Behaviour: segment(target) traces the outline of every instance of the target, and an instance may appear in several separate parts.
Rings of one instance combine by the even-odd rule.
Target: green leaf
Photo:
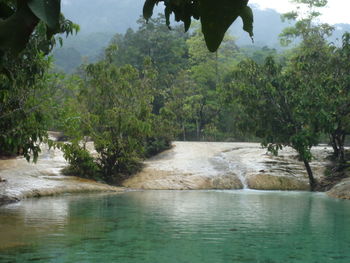
[[[33,30],[38,23],[38,19],[26,5],[25,5],[20,8],[13,15],[8,18],[4,20],[0,20],[0,49],[6,50],[7,49],[11,50],[14,54],[18,53],[25,48],[26,45]]]
[[[5,3],[0,3],[0,18],[2,18],[2,19],[10,17],[12,14],[13,16],[14,10]]]
[[[59,0],[29,0],[28,5],[31,10],[36,16],[47,24],[50,29],[56,29],[59,25],[59,19],[61,10],[61,1]]]
[[[253,37],[253,21],[254,21],[253,17],[253,13],[252,9],[248,6],[247,6],[243,8],[240,14],[241,19],[242,17],[243,23],[243,29],[247,32],[249,33],[250,37]]]
[[[159,1],[155,0],[146,0],[144,5],[143,8],[143,15],[146,20],[149,20],[153,14],[153,11],[155,4]]]
[[[170,24],[170,16],[172,11],[171,10],[167,5],[164,12],[166,20],[166,25],[167,25],[169,29],[171,29]]]
[[[202,29],[208,49],[212,52],[216,51],[220,45],[223,39],[226,32],[231,25],[244,10],[247,6],[248,1],[244,0],[222,0],[218,1],[206,0],[201,0],[200,10],[201,18]]]
[[[189,29],[191,24],[191,16],[186,16],[185,20],[184,18],[184,23],[185,31],[186,33]]]
[[[13,80],[13,77],[10,71],[4,67],[2,66],[0,66],[0,74],[4,74],[9,80]]]

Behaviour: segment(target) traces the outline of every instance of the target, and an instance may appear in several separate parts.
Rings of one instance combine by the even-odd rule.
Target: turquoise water
[[[275,263],[301,262],[305,263],[350,262],[350,201],[330,199],[323,194],[296,192],[221,191],[148,191],[146,192],[131,192],[119,195],[102,195],[68,196],[30,200],[0,208],[0,262],[68,262],[81,263],[85,262],[162,263],[200,263],[254,262]]]

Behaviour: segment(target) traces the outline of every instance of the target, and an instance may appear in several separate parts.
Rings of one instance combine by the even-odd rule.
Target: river
[[[138,191],[121,194],[97,195],[73,195],[36,199],[31,199],[0,207],[0,263],[29,262],[76,263],[80,262],[163,263],[200,263],[255,262],[276,263],[285,262],[321,263],[328,262],[350,263],[350,202],[342,200],[332,199],[321,193],[295,192],[267,192],[247,190],[210,191]]]

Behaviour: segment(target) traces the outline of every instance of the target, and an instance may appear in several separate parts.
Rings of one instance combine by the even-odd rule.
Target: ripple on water
[[[147,262],[188,262],[192,263],[203,262],[323,262],[350,263],[350,202],[330,199],[324,195],[299,192],[222,191],[151,191],[147,192],[132,192],[116,196],[103,195],[71,196],[24,201],[19,204],[0,207],[0,262],[126,262],[130,263]]]

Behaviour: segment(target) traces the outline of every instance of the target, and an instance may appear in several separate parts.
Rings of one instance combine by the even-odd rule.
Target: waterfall
[[[243,187],[243,189],[249,189],[248,184],[245,176],[246,174],[246,168],[240,159],[238,155],[234,154],[234,156],[232,150],[230,150],[221,153],[213,158],[214,159],[215,159],[219,164],[220,162],[222,167],[226,167],[226,171],[228,174],[232,174],[236,175],[239,180],[240,180]]]
[[[246,172],[244,168],[239,165],[238,163],[234,163],[229,161],[229,167],[230,171],[234,172],[237,176],[241,182],[243,186],[243,189],[249,189],[247,181],[245,176]]]

